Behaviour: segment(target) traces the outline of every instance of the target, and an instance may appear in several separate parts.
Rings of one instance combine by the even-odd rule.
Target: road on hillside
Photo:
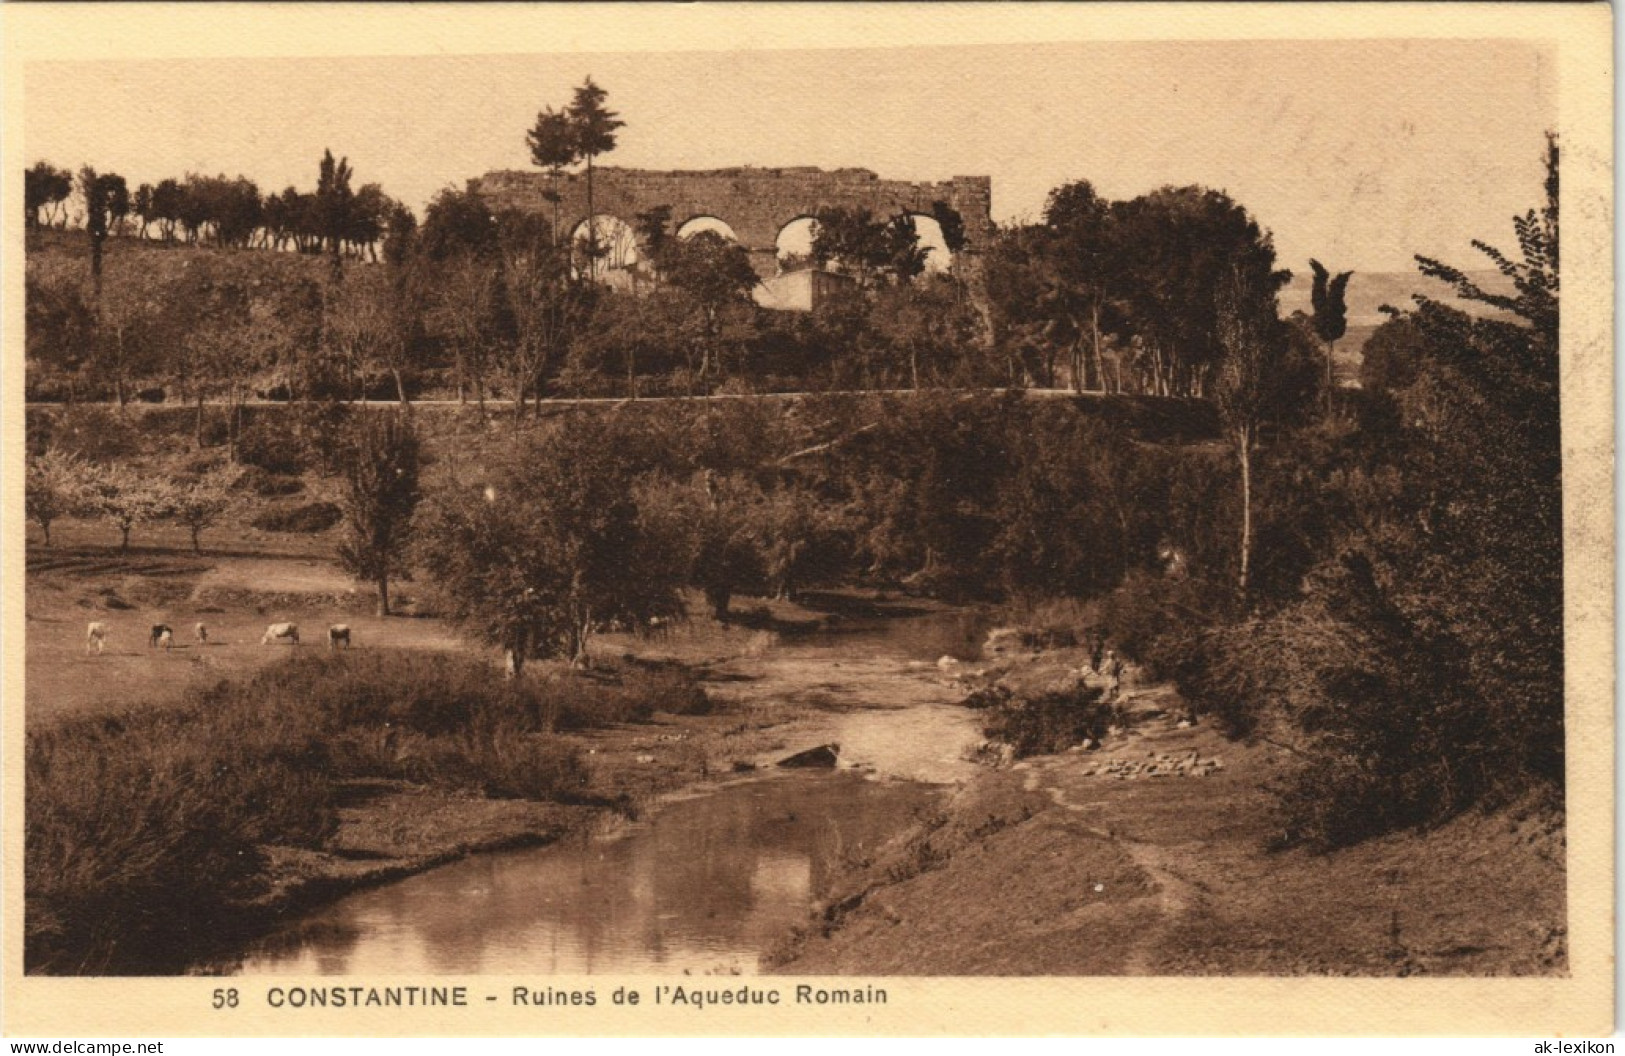
[[[1075,398],[1097,400],[1123,397],[1176,404],[1206,402],[1197,398],[1157,396],[1091,391],[1079,392],[1063,388],[1010,388],[954,389],[927,388],[923,389],[831,390],[764,393],[737,393],[678,396],[553,397],[527,401],[530,405],[555,406],[675,403],[687,403],[734,400],[781,401],[822,397],[859,396],[915,396],[946,393],[963,396],[996,395],[1013,392],[1036,398]],[[413,399],[410,403],[413,407],[478,406],[476,400],[438,399]],[[125,406],[135,408],[196,408],[193,402],[148,402],[129,400]],[[349,406],[398,407],[399,399],[335,400]],[[298,401],[250,399],[239,404],[246,407],[295,406]],[[506,408],[515,404],[511,398],[487,398],[484,402],[487,408]],[[25,404],[28,409],[69,406],[64,401],[36,401]],[[116,406],[115,401],[78,401],[78,406]],[[205,406],[224,406],[226,401],[208,401]]]

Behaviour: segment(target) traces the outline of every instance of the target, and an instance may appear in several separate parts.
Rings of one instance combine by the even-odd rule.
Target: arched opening
[[[688,220],[677,231],[677,237],[686,239],[705,231],[713,232],[728,240],[736,243],[739,241],[732,227],[724,221],[714,216],[702,215]]]
[[[952,254],[948,247],[939,222],[929,214],[911,213],[909,215],[913,221],[920,248],[927,250],[925,269],[926,274],[946,272],[953,266]]]
[[[816,232],[816,219],[804,215],[789,222],[782,227],[775,241],[777,264],[780,273],[802,270],[812,267],[812,247]]]
[[[577,269],[614,284],[627,278],[640,259],[635,231],[628,223],[610,214],[599,214],[578,224],[572,235],[572,242],[576,245]],[[597,245],[596,259],[589,262],[588,246],[595,240]]]

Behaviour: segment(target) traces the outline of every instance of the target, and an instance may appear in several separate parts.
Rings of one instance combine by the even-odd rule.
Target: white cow
[[[87,656],[93,647],[98,655],[102,653],[105,641],[110,633],[110,629],[106,623],[98,621],[93,621],[88,624],[85,643]]]
[[[299,630],[296,624],[291,622],[271,623],[262,637],[261,644],[269,644],[274,641],[287,641],[296,645],[300,644]]]
[[[346,624],[330,625],[328,632],[328,642],[330,651],[337,649],[340,643],[348,650],[351,645],[351,628]]]

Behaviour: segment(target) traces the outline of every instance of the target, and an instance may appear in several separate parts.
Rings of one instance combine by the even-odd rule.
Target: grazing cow
[[[205,623],[201,622],[197,622],[194,627],[196,642],[200,645],[206,645],[208,641],[208,631]]]
[[[104,643],[110,632],[108,624],[98,621],[93,621],[88,624],[86,636],[86,653],[89,654],[93,646],[98,656],[103,651]]]
[[[172,630],[167,624],[156,624],[151,627],[149,638],[149,649],[162,645],[166,650],[172,646],[173,638]]]
[[[337,649],[340,643],[348,650],[351,645],[351,628],[346,624],[331,625],[328,631],[328,642],[330,651]]]
[[[300,644],[299,630],[296,624],[288,622],[270,624],[262,637],[261,644],[269,644],[274,641],[287,641],[296,645]]]

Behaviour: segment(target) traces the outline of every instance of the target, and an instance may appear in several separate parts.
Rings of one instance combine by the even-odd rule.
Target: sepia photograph
[[[25,30],[86,17],[51,5],[11,19],[26,60],[8,64],[6,149],[7,989],[163,995],[202,1023],[175,1034],[659,1030],[592,1018],[644,1011],[737,1030],[685,1014],[797,1015],[763,1032],[897,1030],[927,1013],[933,981],[1020,986],[1066,1033],[1125,1030],[1097,995],[1154,986],[1421,978],[1509,988],[1490,1030],[1544,1030],[1579,983],[1592,1029],[1611,1030],[1612,936],[1612,68],[1607,7],[1508,5],[1502,26],[1412,4],[1387,22],[1272,26],[1269,10],[1027,7],[999,30],[996,12],[974,5],[916,34],[906,8],[210,11],[211,46],[134,44],[178,19],[171,7],[121,15],[126,51]]]

